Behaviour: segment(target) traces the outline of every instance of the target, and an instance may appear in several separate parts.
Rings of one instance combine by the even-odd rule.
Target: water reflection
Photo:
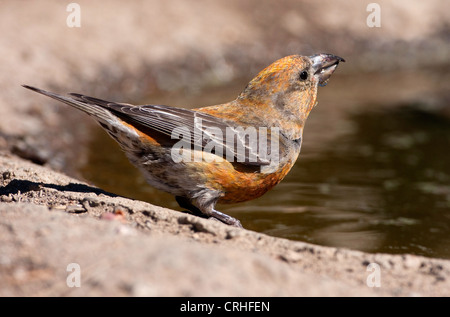
[[[450,121],[447,117],[423,109],[423,104],[409,102],[380,107],[380,103],[367,103],[368,97],[364,93],[371,84],[366,82],[366,88],[358,98],[339,97],[339,92],[351,86],[343,80],[334,87],[341,90],[324,90],[318,109],[313,111],[305,129],[305,140],[299,160],[287,177],[271,191],[259,199],[247,203],[232,205],[218,205],[218,209],[240,219],[244,227],[271,235],[325,245],[356,249],[370,252],[409,253],[450,259]],[[155,204],[180,210],[172,196],[154,189],[147,185],[144,179],[128,162],[115,143],[101,129],[96,129],[92,142],[89,162],[82,170],[84,177],[102,188],[124,196],[148,201]],[[200,104],[211,104],[232,99],[240,91],[227,87],[221,101],[214,92],[209,101]],[[388,80],[382,85],[382,79],[378,84],[387,89],[382,98],[393,92],[388,89],[391,84]],[[181,103],[169,98],[155,103],[176,105]],[[352,83],[353,88],[361,82],[357,80]]]

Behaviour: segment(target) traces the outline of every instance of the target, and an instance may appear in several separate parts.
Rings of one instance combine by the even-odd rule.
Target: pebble
[[[68,205],[65,210],[66,212],[71,213],[83,213],[87,211],[82,205],[76,204],[72,204],[74,205]]]

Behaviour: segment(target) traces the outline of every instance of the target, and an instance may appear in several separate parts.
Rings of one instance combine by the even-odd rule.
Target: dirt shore
[[[182,1],[138,1],[125,5],[116,0],[98,2],[78,1],[82,11],[81,28],[68,28],[66,4],[60,1],[47,1],[45,6],[35,2],[22,2],[3,0],[0,4],[0,54],[4,57],[0,65],[0,237],[0,296],[366,296],[450,296],[450,261],[409,255],[370,254],[351,250],[324,247],[272,237],[122,197],[104,191],[76,178],[76,167],[85,160],[84,144],[89,139],[88,120],[66,108],[31,94],[19,85],[26,84],[59,91],[77,91],[95,95],[107,95],[116,100],[131,102],[154,92],[174,93],[200,91],[201,87],[248,76],[280,56],[301,52],[327,51],[355,59],[343,72],[373,71],[375,66],[367,61],[378,53],[376,62],[384,68],[425,67],[448,60],[448,42],[443,21],[448,21],[445,1],[409,2],[380,2],[386,17],[382,29],[372,30],[365,27],[367,12],[358,0],[337,6],[331,1],[303,4],[296,1],[280,1],[276,7],[271,1],[190,2]],[[68,266],[71,262],[80,266],[81,287],[68,287]],[[374,285],[372,277],[379,272],[381,285]],[[411,52],[402,59],[393,61],[391,56]]]

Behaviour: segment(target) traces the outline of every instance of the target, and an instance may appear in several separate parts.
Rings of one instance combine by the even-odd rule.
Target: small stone
[[[87,204],[91,207],[96,207],[100,205],[100,202],[98,198],[94,197],[85,197],[82,201],[83,205],[86,204]]]
[[[82,205],[78,204],[73,204],[75,205],[68,205],[65,209],[66,212],[71,213],[83,213],[87,211]]]
[[[4,195],[2,196],[1,196],[0,200],[4,202],[11,202],[13,201],[13,197],[12,199],[11,195]]]
[[[231,239],[236,238],[240,236],[241,236],[241,230],[228,230],[226,234],[226,239]]]
[[[287,262],[297,262],[301,260],[302,259],[302,255],[299,253],[291,250],[287,250],[287,251],[279,255],[279,258],[284,261]]]

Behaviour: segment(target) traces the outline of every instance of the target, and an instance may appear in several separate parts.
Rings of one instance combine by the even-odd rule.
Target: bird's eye
[[[308,72],[306,71],[302,71],[300,74],[299,78],[302,80],[306,80],[308,77]]]

